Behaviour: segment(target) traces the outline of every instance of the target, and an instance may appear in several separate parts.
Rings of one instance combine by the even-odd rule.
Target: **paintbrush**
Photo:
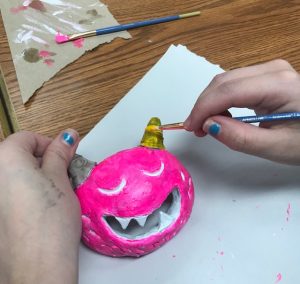
[[[57,43],[63,43],[75,40],[80,38],[84,38],[88,37],[101,35],[113,33],[131,29],[157,24],[187,18],[200,15],[200,11],[194,11],[196,12],[187,13],[178,15],[168,16],[160,18],[152,19],[125,24],[102,28],[95,30],[78,33],[69,35],[58,34],[55,39]]]
[[[233,117],[233,119],[235,119],[239,121],[247,123],[268,122],[278,121],[287,120],[295,120],[300,119],[300,112],[289,112],[285,113],[278,113],[263,115],[253,116],[249,116]],[[166,124],[159,126],[158,125],[158,129],[163,130],[169,130],[184,129],[183,122],[179,122],[179,123]]]

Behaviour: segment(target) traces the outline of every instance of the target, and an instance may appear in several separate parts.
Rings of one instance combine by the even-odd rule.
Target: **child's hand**
[[[283,163],[300,165],[300,121],[286,121],[267,123],[261,123],[258,127],[235,120],[227,116],[220,116],[232,107],[242,107],[253,109],[258,115],[275,113],[300,111],[300,76],[292,67],[289,63],[283,60],[276,60],[263,64],[229,71],[216,76],[198,99],[190,115],[185,122],[185,128],[190,131],[194,131],[196,135],[201,137],[208,133],[232,149],[238,151]]]
[[[4,141],[0,143],[0,283],[77,283],[78,248],[81,230],[80,208],[76,197],[71,188],[67,173],[67,168],[76,150],[79,138],[77,133],[73,130],[68,130],[60,134],[55,140],[29,132],[20,132],[9,137]]]

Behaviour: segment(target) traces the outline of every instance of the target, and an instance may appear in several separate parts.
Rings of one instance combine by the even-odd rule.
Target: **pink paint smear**
[[[287,214],[286,221],[288,222],[290,217],[291,211],[291,206],[289,202],[286,212]]]
[[[51,55],[51,53],[49,51],[45,50],[40,50],[39,53],[39,57],[44,58],[50,57]]]
[[[44,63],[50,67],[54,64],[54,60],[50,59],[46,59],[45,58]]]
[[[58,31],[55,37],[56,44],[57,43],[59,44],[64,43],[69,41],[69,37],[68,36],[63,34],[59,32]]]
[[[83,47],[84,42],[84,38],[80,38],[78,39],[74,41],[73,40],[73,45],[78,48],[79,48]]]
[[[277,276],[277,278],[275,283],[279,283],[282,279],[282,277],[281,273],[278,273]]]
[[[26,0],[22,3],[24,4],[17,7],[13,7],[10,9],[11,13],[15,14],[19,14],[18,13],[26,10],[30,7],[34,9],[38,10],[42,12],[45,12],[46,10],[42,2],[37,0],[36,1],[30,0]]]
[[[25,6],[21,5],[23,6],[13,7],[10,9],[10,12],[14,14],[18,14],[19,12],[27,10],[28,8],[29,7]]]

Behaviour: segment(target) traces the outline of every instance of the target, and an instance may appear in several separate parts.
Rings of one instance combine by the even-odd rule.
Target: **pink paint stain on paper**
[[[43,62],[50,67],[54,64],[54,60],[52,59],[45,59]]]
[[[291,206],[289,202],[286,212],[287,214],[286,221],[288,222],[290,217],[291,211]]]
[[[74,41],[73,40],[73,45],[78,48],[79,48],[83,47],[84,42],[84,38],[80,38],[78,39]]]
[[[18,14],[19,12],[24,11],[28,9],[28,6],[24,6],[23,5],[16,7],[12,7],[10,10],[10,12],[14,14]]]
[[[19,14],[17,13],[27,10],[29,7],[33,9],[37,10],[41,12],[46,12],[46,9],[42,1],[38,0],[25,0],[22,5],[15,7],[13,7],[10,9],[11,13],[15,14]]]
[[[275,282],[275,283],[279,283],[282,279],[282,274],[280,273],[277,274],[277,278]]]
[[[42,59],[44,59],[43,62],[45,64],[50,67],[54,64],[55,61],[49,57],[56,55],[56,54],[47,50],[41,50],[38,52],[38,56]]]
[[[42,58],[46,58],[51,56],[51,53],[49,51],[45,50],[40,50],[39,52],[39,56]]]

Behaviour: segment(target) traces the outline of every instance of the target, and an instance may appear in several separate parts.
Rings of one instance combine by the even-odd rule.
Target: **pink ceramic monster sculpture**
[[[161,121],[157,118],[152,118],[147,127],[140,146],[130,149],[124,150],[113,155],[96,165],[89,163],[80,156],[73,160],[70,168],[71,175],[78,177],[75,183],[76,193],[80,201],[82,212],[82,222],[83,226],[82,239],[87,246],[99,253],[115,257],[131,256],[138,257],[152,252],[174,237],[186,223],[191,213],[194,199],[194,190],[192,180],[186,169],[174,156],[164,149],[162,132],[158,127]],[[88,174],[77,174],[76,169],[86,167]]]

